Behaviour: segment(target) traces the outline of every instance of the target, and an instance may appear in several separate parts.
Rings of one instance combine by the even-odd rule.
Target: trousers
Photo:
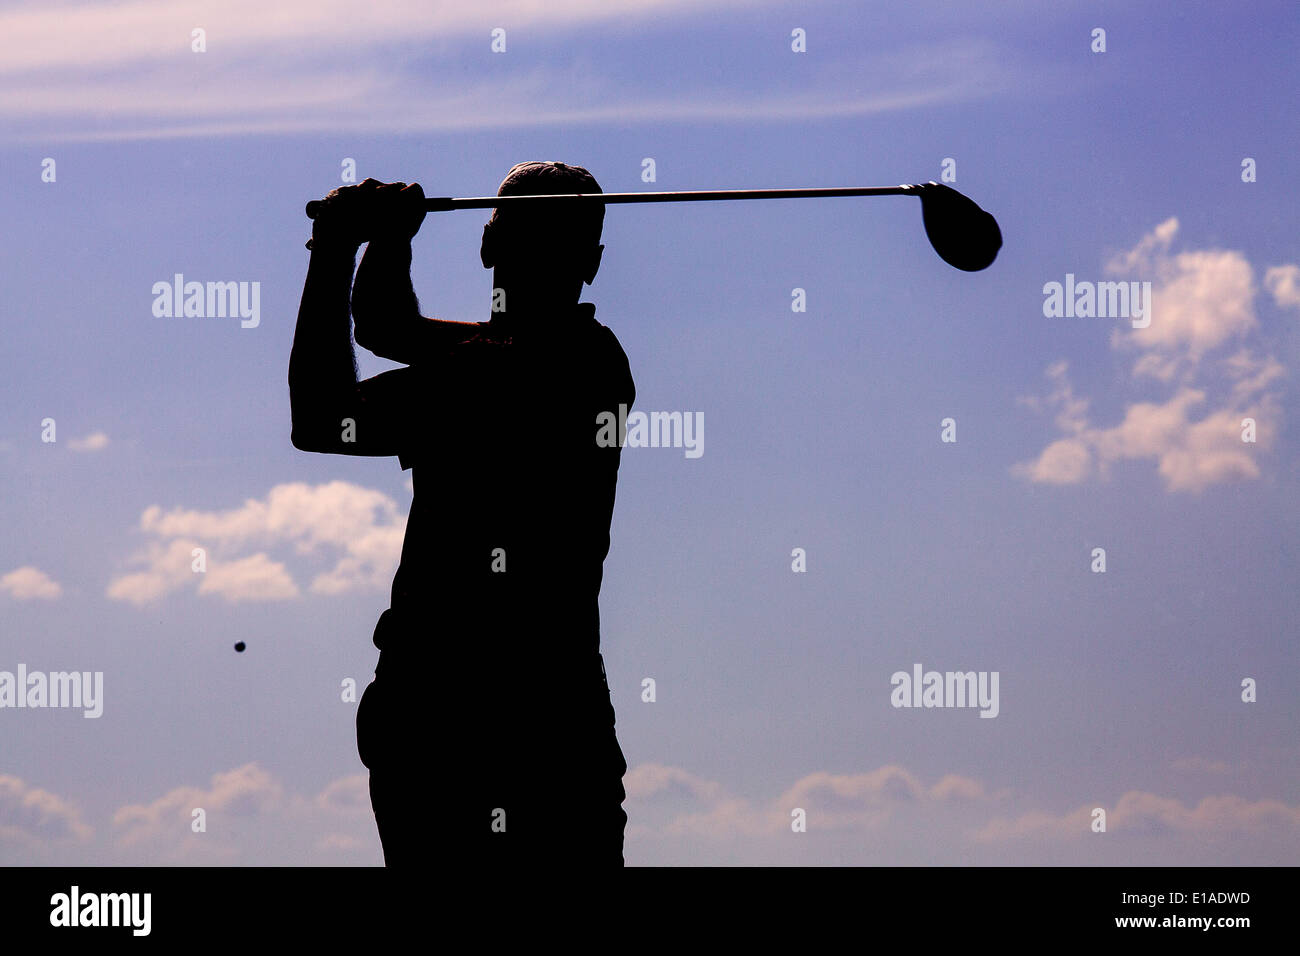
[[[356,715],[358,752],[370,773],[369,790],[386,866],[410,869],[443,866],[575,867],[591,869],[622,866],[625,825],[623,777],[628,766],[615,733],[615,716],[600,655],[588,667],[568,668],[562,680],[500,679],[481,683],[465,675],[452,675],[446,692],[434,695],[413,669],[398,665],[382,651],[375,678],[364,691]]]

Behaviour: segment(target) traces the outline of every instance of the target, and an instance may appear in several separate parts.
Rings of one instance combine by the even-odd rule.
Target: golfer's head
[[[591,282],[599,265],[605,204],[598,202],[571,202],[567,203],[515,203],[496,208],[485,228],[481,253],[484,267],[500,269],[522,276],[562,278],[566,281]],[[522,195],[591,194],[603,191],[587,169],[558,162],[531,161],[517,164],[510,170],[498,189],[497,196]]]

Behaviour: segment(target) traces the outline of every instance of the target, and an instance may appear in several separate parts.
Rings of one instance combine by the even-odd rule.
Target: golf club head
[[[969,272],[980,271],[992,264],[1002,246],[1002,237],[996,219],[967,197],[945,185],[931,181],[916,187],[921,200],[924,228],[934,249],[943,260],[957,269]]]

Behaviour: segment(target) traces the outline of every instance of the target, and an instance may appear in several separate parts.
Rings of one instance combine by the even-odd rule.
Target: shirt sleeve
[[[504,409],[516,384],[508,349],[479,346],[458,347],[420,365],[387,371],[358,383],[356,397],[375,438],[398,457],[402,470],[407,470],[443,449],[461,447],[482,429],[482,422]]]
[[[353,421],[354,438],[360,454],[383,455],[400,455],[403,444],[403,431],[407,420],[402,410],[410,406],[406,396],[412,383],[408,368],[387,371],[358,382],[342,414]]]

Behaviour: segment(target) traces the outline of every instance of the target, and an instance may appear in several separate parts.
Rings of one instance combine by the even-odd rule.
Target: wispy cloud
[[[1182,800],[1139,790],[1126,791],[1115,800],[1081,801],[1077,807],[1061,810],[1032,804],[1028,795],[959,774],[946,774],[930,785],[904,767],[889,764],[868,772],[845,774],[814,771],[770,800],[753,800],[731,793],[726,786],[679,768],[650,763],[630,769],[625,779],[630,839],[638,848],[684,838],[680,846],[705,847],[703,860],[729,846],[743,848],[747,860],[826,863],[830,852],[841,862],[882,861],[917,863],[916,835],[923,832],[930,861],[1000,864],[1009,861],[1078,862],[1081,842],[1090,841],[1104,863],[1106,852],[1134,853],[1169,860],[1199,859],[1203,863],[1235,861],[1240,836],[1269,843],[1285,853],[1300,844],[1300,807],[1278,799],[1252,799],[1230,794],[1207,795],[1190,805]],[[805,851],[790,842],[795,809],[806,811],[806,836],[816,848]],[[1107,836],[1093,832],[1093,809],[1099,806],[1106,810]],[[1196,760],[1194,768],[1219,774],[1217,763]],[[853,855],[841,856],[839,850],[850,847]],[[1103,842],[1118,837],[1124,846]],[[816,845],[819,833],[829,839]]]
[[[1245,834],[1271,834],[1292,843],[1300,834],[1300,808],[1272,799],[1253,801],[1235,795],[1207,796],[1191,807],[1178,800],[1140,791],[1130,791],[1123,794],[1109,811],[1106,818],[1107,832],[1153,835],[1177,839],[1182,837],[1223,839]],[[1089,805],[1057,815],[1037,810],[1012,819],[997,818],[991,821],[973,836],[977,841],[990,842],[1029,839],[1075,840],[1090,838],[1093,806]]]
[[[16,776],[0,774],[0,860],[7,860],[5,850],[21,850],[27,859],[67,865],[93,859],[109,865],[279,865],[377,863],[380,859],[380,846],[370,803],[367,774],[349,774],[330,781],[318,793],[299,793],[256,762],[212,774],[205,784],[182,784],[146,801],[119,806],[99,828],[89,825],[72,799],[38,788]]]
[[[770,802],[760,804],[728,792],[722,784],[702,778],[682,769],[656,764],[633,767],[624,780],[629,802],[649,809],[656,806],[672,810],[659,829],[665,835],[694,835],[703,837],[770,836],[791,831],[792,812],[800,808],[806,813],[809,828],[869,830],[884,825],[899,808],[987,799],[981,782],[954,774],[946,775],[929,788],[907,769],[892,764],[870,772],[855,774],[812,773],[802,778]]]
[[[1078,861],[1082,845],[1098,850],[1093,863],[1123,859],[1199,861],[1203,866],[1239,861],[1243,841],[1264,842],[1286,855],[1300,845],[1300,807],[1279,799],[1216,793],[1190,801],[1139,790],[1128,790],[1115,799],[1081,800],[1068,810],[1029,804],[1027,795],[959,774],[945,774],[930,784],[898,764],[859,773],[810,772],[770,799],[754,800],[735,794],[724,784],[663,763],[631,767],[625,777],[629,863],[646,853],[666,852],[668,861],[688,848],[692,864],[727,858],[727,847],[741,847],[748,861],[823,863],[948,861],[970,864]],[[206,784],[181,784],[151,799],[119,807],[98,831],[86,823],[72,800],[31,786],[17,777],[0,775],[0,842],[21,847],[35,859],[84,859],[90,854],[108,864],[279,864],[379,862],[379,847],[365,773],[338,776],[316,793],[299,793],[257,762],[214,773]],[[1107,810],[1105,835],[1093,831],[1093,808]],[[792,832],[792,810],[805,810],[807,833]],[[1202,770],[1219,775],[1220,768],[1211,760]],[[196,829],[197,809],[203,810],[204,829]]]
[[[16,776],[0,775],[0,848],[6,843],[20,844],[26,847],[50,843],[83,842],[92,837],[94,831],[82,819],[81,813],[73,803],[57,795],[32,786]]]
[[[702,71],[683,93],[669,79],[692,67],[689,62],[664,62],[665,80],[621,79],[615,51],[602,69],[599,50],[587,52],[578,66],[570,50],[538,67],[535,57],[512,55],[510,44],[546,45],[584,26],[679,23],[686,29],[704,13],[717,17],[754,5],[734,0],[633,0],[618,4],[579,0],[540,4],[516,0],[470,5],[399,2],[377,5],[359,17],[354,4],[331,0],[274,4],[236,0],[220,5],[138,0],[116,5],[27,3],[0,13],[0,115],[18,140],[45,142],[304,132],[408,132],[636,121],[753,121],[858,116],[980,97],[1011,86],[1005,53],[979,39],[938,40],[834,61],[826,52],[808,69],[765,71],[757,84],[751,71],[719,80],[716,71]],[[492,29],[506,29],[507,53],[489,53]],[[203,29],[206,52],[192,52],[192,30]],[[783,33],[772,50],[790,58]],[[674,89],[659,96],[646,90]]]
[[[376,852],[379,841],[374,829],[366,774],[355,774],[334,780],[314,797],[295,793],[259,764],[252,763],[213,775],[207,786],[180,785],[148,803],[120,807],[112,817],[112,838],[118,853],[159,863],[189,863],[254,864],[265,861],[259,855],[258,833],[275,831],[295,833],[300,865],[303,852],[314,852],[318,863],[345,862],[359,851]],[[196,810],[203,810],[204,829],[195,830]]]
[[[93,452],[102,450],[110,444],[110,440],[107,434],[101,431],[97,431],[82,438],[74,438],[68,441],[69,450],[80,452]]]

